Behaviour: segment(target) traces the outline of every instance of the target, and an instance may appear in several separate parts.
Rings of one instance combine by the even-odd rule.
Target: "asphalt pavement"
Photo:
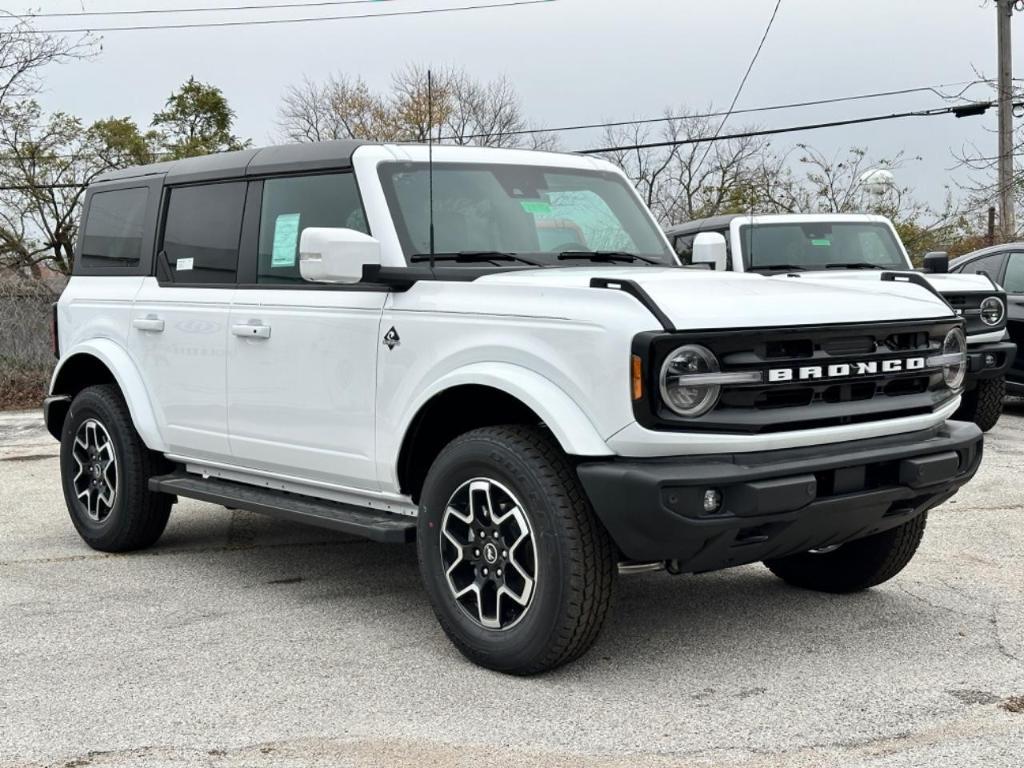
[[[757,565],[686,578],[657,573],[620,578],[614,611],[598,643],[582,661],[542,677],[519,680],[483,670],[465,662],[442,635],[419,584],[414,548],[378,545],[192,501],[180,502],[159,545],[145,553],[111,556],[91,551],[79,540],[67,517],[58,482],[57,447],[35,414],[0,414],[0,766],[214,766],[432,766],[759,767],[1014,766],[1024,765],[1024,403],[1012,400],[1001,423],[989,434],[982,471],[956,498],[932,513],[921,551],[900,577],[869,592],[841,597],[794,590]]]

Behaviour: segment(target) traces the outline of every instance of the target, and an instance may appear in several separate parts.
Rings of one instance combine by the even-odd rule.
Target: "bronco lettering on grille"
[[[768,374],[768,382],[777,382],[802,381],[876,375],[880,373],[896,373],[923,370],[927,366],[924,356],[904,359],[892,359],[880,361],[841,363],[818,366],[804,366],[793,368],[769,369]]]

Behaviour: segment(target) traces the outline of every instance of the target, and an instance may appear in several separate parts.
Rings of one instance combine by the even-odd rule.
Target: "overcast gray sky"
[[[129,114],[144,124],[176,87],[191,75],[222,88],[237,113],[237,133],[263,144],[272,138],[278,101],[287,84],[337,71],[364,77],[371,85],[385,87],[391,71],[406,62],[460,65],[483,80],[505,73],[516,83],[529,119],[548,126],[659,115],[666,106],[727,106],[769,19],[776,0],[628,0],[555,0],[541,5],[402,18],[326,21],[261,27],[103,33],[101,54],[94,60],[48,70],[44,104],[92,119]],[[973,67],[994,76],[996,8],[990,0],[783,0],[774,27],[737,106],[741,108],[974,79]],[[913,184],[922,198],[939,203],[950,180],[951,148],[972,140],[994,148],[994,138],[983,130],[995,124],[994,111],[985,117],[915,119],[781,136],[773,140],[780,149],[802,140],[830,153],[857,144],[880,156],[903,150],[922,157],[898,173],[899,182]],[[916,95],[732,118],[728,126],[735,130],[752,121],[771,127],[942,105],[935,95]],[[385,3],[250,14],[190,14],[175,16],[178,21],[322,15],[476,4],[484,0],[394,0]],[[36,3],[44,12],[257,4],[271,0],[139,0],[54,0]],[[1024,26],[1015,22],[1015,59],[1024,68]],[[562,143],[567,150],[594,143],[584,134],[565,134]],[[94,24],[140,23],[140,18],[93,19]],[[47,20],[49,26],[80,26],[81,18]],[[969,94],[990,98],[982,85]]]

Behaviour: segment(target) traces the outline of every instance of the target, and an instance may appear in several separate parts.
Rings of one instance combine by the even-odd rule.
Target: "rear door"
[[[246,191],[245,182],[223,182],[166,188],[158,247],[156,277],[147,277],[135,299],[129,331],[129,347],[147,382],[159,423],[171,453],[191,458],[204,458],[224,461],[230,458],[227,430],[226,389],[226,354],[229,311],[235,288],[242,217]]]
[[[1010,252],[1007,260],[1003,280],[1003,285],[1007,293],[1008,305],[1008,330],[1012,339],[1017,345],[1017,356],[1011,369],[1007,375],[1010,380],[1019,384],[1024,384],[1024,252]]]
[[[300,479],[368,490],[376,489],[374,420],[376,355],[381,346],[380,322],[387,290],[359,285],[306,284],[299,275],[298,246],[302,231],[308,227],[347,228],[369,233],[354,176],[348,171],[262,179],[250,183],[239,290],[231,314],[228,341],[228,411],[232,451],[235,465]]]

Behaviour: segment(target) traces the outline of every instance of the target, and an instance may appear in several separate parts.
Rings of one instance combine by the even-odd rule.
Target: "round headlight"
[[[958,389],[963,385],[967,369],[966,350],[966,342],[964,334],[959,328],[953,328],[945,337],[942,349],[942,358],[950,361],[944,363],[942,367],[943,375],[946,385],[951,389]]]
[[[673,351],[663,364],[660,377],[660,390],[664,403],[676,414],[686,417],[696,417],[708,412],[717,402],[721,388],[719,384],[699,384],[687,379],[695,375],[720,372],[719,362],[711,351],[701,345],[685,345]]]
[[[981,304],[981,317],[983,322],[989,326],[995,326],[1000,324],[1003,320],[1005,316],[1005,306],[1002,300],[997,297],[993,296],[985,299]]]

